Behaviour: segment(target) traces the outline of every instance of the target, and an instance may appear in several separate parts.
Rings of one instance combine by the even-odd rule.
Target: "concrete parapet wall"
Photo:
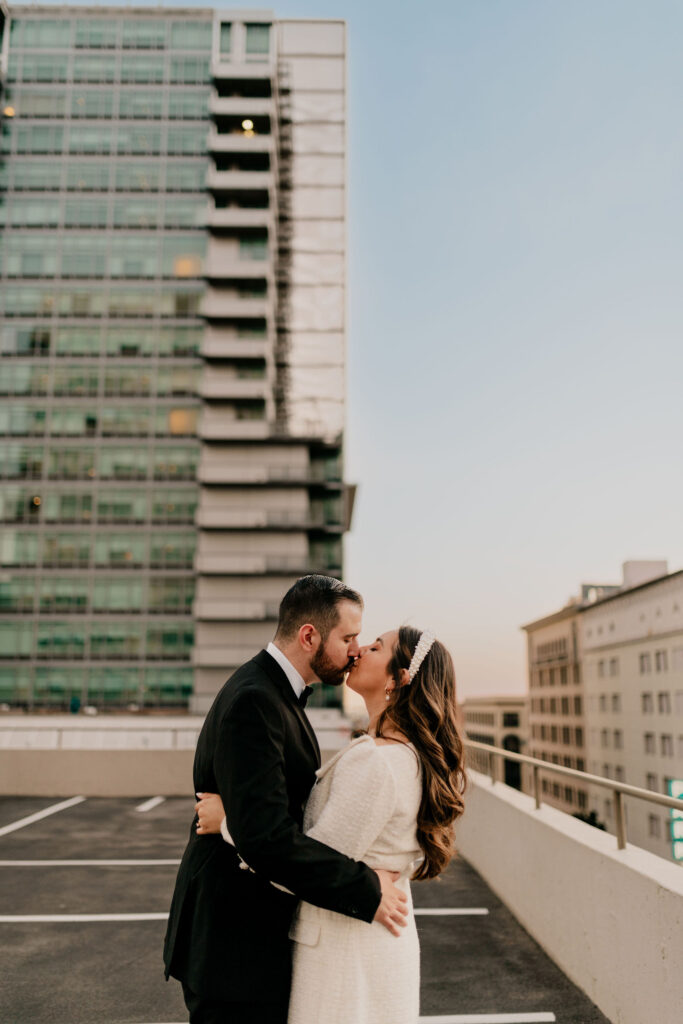
[[[533,799],[499,783],[492,785],[487,777],[471,770],[466,812],[456,832],[459,850],[566,975],[592,999],[613,1024],[680,1024],[683,1004],[683,973],[680,968],[683,949],[683,871],[681,867],[631,845],[619,852],[615,838],[546,805],[537,811]]]
[[[194,750],[30,750],[0,750],[0,795],[59,797],[68,797],[76,795],[101,797],[192,796],[192,770]]]

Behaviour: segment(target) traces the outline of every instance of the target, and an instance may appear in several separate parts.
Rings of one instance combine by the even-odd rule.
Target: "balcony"
[[[198,436],[204,440],[266,439],[269,435],[270,429],[268,421],[264,419],[239,418],[225,414],[218,410],[211,409],[204,412],[200,419],[198,429]]]
[[[207,172],[206,186],[209,191],[215,192],[241,190],[265,190],[273,194],[275,188],[275,177],[272,171],[222,171],[211,169]]]
[[[215,94],[210,97],[209,104],[209,113],[215,117],[227,116],[231,115],[252,119],[257,116],[267,116],[274,119],[276,115],[275,102],[272,97],[244,97],[240,96],[230,97],[221,97]]]
[[[270,393],[270,386],[268,380],[264,377],[241,377],[224,373],[217,369],[211,368],[203,374],[200,384],[199,393],[204,399],[219,399],[250,398],[266,400]]]
[[[212,204],[207,207],[204,217],[204,221],[209,228],[216,229],[229,229],[246,227],[266,229],[272,237],[275,227],[273,211],[266,208],[247,208],[236,206],[217,208]]]
[[[270,343],[265,339],[240,338],[227,333],[223,335],[219,329],[211,331],[208,328],[204,335],[201,348],[201,355],[206,358],[215,359],[254,358],[266,359],[272,349]]]
[[[275,60],[264,54],[265,59],[260,59],[247,62],[238,62],[229,60],[213,59],[211,63],[211,75],[213,79],[245,80],[250,79],[274,79],[276,72]]]
[[[306,531],[313,529],[335,532],[341,532],[343,528],[340,522],[324,514],[322,510],[314,509],[293,510],[289,509],[267,509],[253,507],[238,509],[222,507],[200,507],[196,513],[196,525],[204,529],[260,529]]]
[[[251,463],[231,463],[227,461],[210,461],[205,457],[200,464],[197,477],[201,483],[213,484],[228,483],[245,484],[254,483],[299,484],[306,486],[313,484],[324,483],[337,488],[342,486],[341,481],[328,481],[318,467],[281,465],[262,465]]]
[[[193,609],[193,614],[196,619],[207,621],[253,621],[278,620],[278,605],[255,600],[232,601],[204,599],[199,599],[194,602]]]
[[[271,303],[267,295],[252,298],[242,297],[233,293],[224,294],[219,290],[208,288],[200,303],[200,315],[208,319],[246,319],[257,318],[264,319],[272,312]]]
[[[237,259],[214,252],[209,255],[205,262],[204,276],[210,280],[214,279],[221,280],[226,279],[257,280],[272,277],[272,265],[269,260]]]
[[[275,152],[275,142],[273,134],[256,134],[249,136],[240,131],[221,133],[212,128],[208,133],[207,148],[209,152],[221,154],[226,153],[260,153],[267,152],[271,154]]]
[[[220,555],[197,555],[195,567],[197,573],[205,575],[227,575],[302,574],[308,572],[319,572],[323,574],[339,574],[340,566],[314,559],[304,554],[298,555],[284,554],[280,555],[266,554],[231,554]]]

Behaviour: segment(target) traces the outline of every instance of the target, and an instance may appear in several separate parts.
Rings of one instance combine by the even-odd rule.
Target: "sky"
[[[683,391],[682,186],[683,6],[679,0],[409,0],[282,0],[276,16],[346,18],[349,50],[349,270],[347,479],[359,485],[352,531],[346,542],[346,578],[366,599],[364,640],[404,622],[433,627],[454,655],[460,698],[525,692],[526,672],[523,624],[560,608],[583,582],[619,583],[625,559],[665,558],[671,571],[683,567]]]

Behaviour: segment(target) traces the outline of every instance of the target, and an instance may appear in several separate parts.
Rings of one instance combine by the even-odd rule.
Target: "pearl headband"
[[[424,630],[421,634],[415,650],[412,656],[408,670],[409,682],[412,682],[436,639],[435,634],[430,630]]]

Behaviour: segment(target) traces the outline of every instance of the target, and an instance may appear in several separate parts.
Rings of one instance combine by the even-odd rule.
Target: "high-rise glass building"
[[[183,706],[204,711],[230,672],[272,636],[280,595],[303,572],[342,573],[342,537],[350,515],[349,489],[343,484],[342,447],[345,393],[345,36],[343,22],[277,20],[272,13],[186,8],[10,6],[2,16],[2,126],[0,232],[0,486],[0,700],[27,706]],[[335,692],[321,690],[318,702],[336,704]]]

